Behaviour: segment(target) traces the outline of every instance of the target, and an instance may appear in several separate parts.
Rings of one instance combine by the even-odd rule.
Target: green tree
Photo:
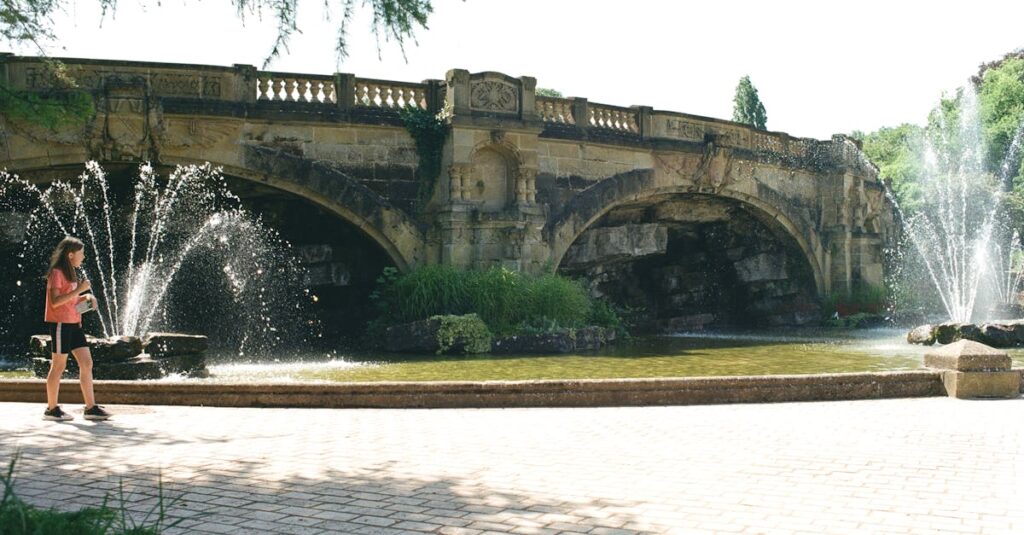
[[[884,127],[867,135],[861,134],[864,154],[879,168],[879,175],[889,181],[893,192],[902,209],[906,212],[913,212],[921,204],[922,198],[919,182],[924,166],[922,159],[924,129],[920,126],[906,123],[896,127]]]
[[[740,80],[735,92],[734,101],[733,120],[740,123],[747,124],[759,129],[765,129],[767,118],[765,109],[759,98],[757,90],[751,82],[749,76],[743,76]]]
[[[373,15],[371,26],[378,41],[378,51],[381,37],[397,43],[404,53],[404,45],[407,38],[412,38],[417,27],[427,28],[427,20],[432,11],[432,0],[324,0],[322,5],[325,18],[337,20],[337,30],[335,48],[339,61],[347,55],[347,25],[357,7],[369,8]],[[66,9],[73,3],[68,0],[3,0],[0,4],[0,34],[11,43],[33,43],[44,56],[45,43],[54,39],[53,14]],[[264,68],[287,47],[290,36],[299,31],[297,16],[300,0],[231,0],[242,20],[248,15],[262,16],[266,11],[271,14],[277,25],[277,35],[269,53],[264,62]],[[104,14],[115,7],[117,0],[98,0]]]
[[[554,89],[548,88],[544,88],[538,87],[535,92],[536,96],[548,97],[555,98],[564,98],[564,95],[559,91]]]

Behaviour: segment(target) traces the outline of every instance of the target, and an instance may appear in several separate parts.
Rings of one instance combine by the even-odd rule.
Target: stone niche
[[[513,197],[511,187],[514,169],[507,157],[497,150],[489,147],[475,151],[472,160],[472,172],[469,187],[470,199],[479,203],[481,211],[488,212],[497,212],[505,209]]]

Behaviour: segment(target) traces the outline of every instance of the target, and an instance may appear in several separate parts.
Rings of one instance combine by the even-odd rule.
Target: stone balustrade
[[[416,84],[383,80],[356,78],[354,84],[354,99],[353,104],[358,107],[364,107],[390,109],[398,109],[410,107],[427,110],[429,106],[427,94],[428,88],[427,84]]]
[[[586,123],[593,128],[613,130],[618,132],[631,133],[639,133],[639,129],[636,118],[636,110],[620,107],[608,105],[590,103],[588,107],[589,114]]]
[[[537,96],[535,102],[535,106],[537,114],[543,122],[556,124],[575,125],[576,123],[573,113],[573,107],[571,99]]]
[[[303,75],[269,72],[259,72],[256,81],[256,89],[257,101],[270,101],[333,104],[337,103],[337,94],[334,78],[327,76]]]
[[[793,137],[783,133],[762,131],[734,122],[638,106],[624,107],[588,102],[586,98],[559,98],[535,96],[535,86],[510,78],[505,83],[489,81],[471,98],[450,95],[469,89],[470,85],[453,85],[452,80],[414,83],[356,77],[350,74],[319,75],[262,71],[247,65],[228,67],[78,59],[61,59],[68,79],[73,79],[78,87],[99,93],[126,86],[144,86],[148,96],[169,97],[182,100],[222,101],[269,106],[291,103],[307,104],[313,109],[362,110],[392,114],[408,106],[431,111],[440,111],[447,98],[458,104],[448,110],[452,114],[485,112],[500,115],[510,111],[523,121],[540,121],[547,135],[558,137],[577,132],[592,132],[591,140],[600,142],[633,143],[656,139],[703,143],[713,140],[716,146],[745,150],[814,166],[835,165],[878,173],[854,142],[841,134],[825,141]],[[12,88],[36,91],[51,91],[67,87],[48,59],[0,54],[0,75]],[[345,114],[335,118],[358,121],[358,117]],[[514,95],[525,108],[508,99]],[[492,73],[487,76],[505,76]]]

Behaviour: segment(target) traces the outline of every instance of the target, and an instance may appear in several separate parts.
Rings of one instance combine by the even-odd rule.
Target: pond
[[[280,362],[227,362],[227,357],[210,357],[209,366],[214,381],[320,381],[343,382],[370,381],[467,381],[629,378],[806,374],[911,370],[921,368],[923,356],[928,348],[906,344],[904,330],[886,329],[865,331],[781,330],[775,332],[683,333],[677,335],[637,338],[597,352],[574,355],[503,355],[457,356],[375,354],[311,355]],[[1024,366],[1024,350],[1010,350],[1015,366]]]
[[[214,382],[324,382],[401,381],[473,381],[628,378],[807,374],[911,370],[921,368],[923,355],[929,348],[907,344],[905,331],[894,329],[847,331],[812,329],[780,330],[771,332],[683,333],[673,335],[635,338],[597,352],[573,355],[490,355],[468,356],[406,355],[378,353],[300,353],[274,361],[239,361],[235,355],[210,355],[207,362],[212,377],[195,381]],[[1024,349],[1009,350],[1015,367],[1024,366]],[[29,377],[28,371],[0,371],[0,378]],[[181,381],[180,376],[164,380]]]

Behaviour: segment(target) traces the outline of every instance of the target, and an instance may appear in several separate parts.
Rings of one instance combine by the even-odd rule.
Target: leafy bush
[[[579,282],[550,273],[536,276],[501,268],[461,271],[448,266],[433,265],[421,267],[400,276],[393,268],[387,269],[378,280],[378,287],[372,296],[381,314],[375,326],[380,327],[419,320],[433,316],[477,314],[493,334],[502,335],[520,332],[526,327],[552,329],[581,327],[590,324],[615,327],[619,323],[614,311],[606,304],[595,304]]]
[[[452,348],[458,345],[462,345],[462,352],[466,354],[490,353],[492,341],[491,334],[486,325],[475,313],[461,316],[450,315],[434,316],[429,319],[441,321],[437,334],[438,347],[437,354],[442,354],[447,352]]]
[[[890,301],[884,287],[866,286],[847,293],[838,293],[828,297],[825,301],[823,311],[830,317],[836,314],[843,317],[864,313],[871,314],[878,314],[886,311]]]

